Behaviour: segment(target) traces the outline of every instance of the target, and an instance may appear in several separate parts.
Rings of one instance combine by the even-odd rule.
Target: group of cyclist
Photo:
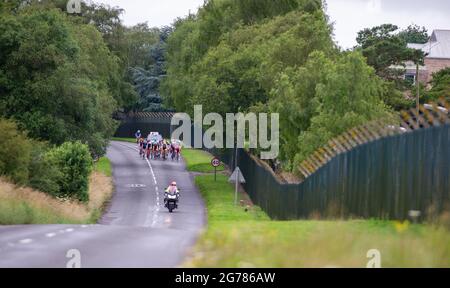
[[[161,158],[165,161],[168,157],[170,153],[172,160],[179,160],[181,153],[181,146],[179,142],[173,141],[168,141],[163,139],[159,134],[154,132],[150,133],[147,138],[143,138],[140,130],[138,130],[135,135],[137,143],[139,146],[139,155],[145,159],[157,159]]]
[[[179,160],[181,151],[181,143],[174,141],[170,141],[164,140],[160,134],[156,132],[151,132],[146,139],[143,138],[140,129],[135,134],[137,144],[139,145],[139,155],[143,157],[143,159],[153,159],[162,158],[166,160],[169,152],[172,156],[172,160],[176,159]],[[180,191],[178,188],[177,184],[174,180],[164,191],[164,201],[165,207],[169,209],[169,212],[172,212],[174,208],[178,208],[178,204],[180,197]],[[175,207],[169,207],[169,201],[175,201]],[[169,195],[176,196],[176,198],[169,200]]]

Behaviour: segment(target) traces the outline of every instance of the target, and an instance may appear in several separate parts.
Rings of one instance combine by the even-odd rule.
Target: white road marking
[[[28,244],[32,242],[33,242],[33,240],[28,238],[29,239],[23,239],[18,242],[21,244]]]
[[[156,204],[154,208],[149,207],[147,214],[146,220],[144,224],[144,227],[150,227],[148,226],[154,227],[157,223],[160,203],[159,200],[159,190],[157,185],[158,185],[156,177],[154,171],[150,162],[147,158],[145,158],[151,173],[155,187],[156,200]],[[127,145],[120,145],[136,151],[139,152],[139,149],[131,147]],[[149,225],[150,221],[151,218],[151,225]]]
[[[48,233],[47,232],[46,237],[51,238],[52,238],[56,236],[56,233]]]
[[[74,231],[74,229],[73,228],[69,228],[65,230],[65,232],[69,232],[69,233]]]
[[[81,228],[88,228],[88,225],[82,225]]]

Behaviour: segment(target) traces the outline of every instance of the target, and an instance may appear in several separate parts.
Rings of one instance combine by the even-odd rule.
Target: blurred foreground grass
[[[208,228],[192,252],[190,258],[183,266],[190,267],[360,267],[366,267],[369,260],[366,256],[369,249],[378,249],[381,253],[381,267],[450,267],[450,232],[445,227],[403,224],[389,221],[367,220],[337,221],[271,221],[264,212],[257,207],[237,207],[233,205],[234,193],[233,187],[224,175],[218,175],[218,182],[214,182],[214,175],[204,175],[196,177],[196,182],[206,202],[208,211]]]

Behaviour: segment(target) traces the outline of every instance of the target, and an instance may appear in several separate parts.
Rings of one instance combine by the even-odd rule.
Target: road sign
[[[239,168],[237,166],[235,170],[229,179],[229,182],[234,182],[235,184],[235,205],[239,204],[238,203],[238,185],[241,183],[246,183],[245,179],[242,173]]]
[[[213,158],[211,162],[211,165],[214,167],[219,167],[220,165],[220,160],[217,158]]]
[[[235,183],[237,182],[242,184],[247,182],[246,181],[239,167],[237,167],[231,176],[230,175],[229,182]]]
[[[220,159],[219,159],[216,157],[212,159],[211,164],[214,168],[214,178],[216,182],[217,180],[217,167],[221,166],[220,165]]]

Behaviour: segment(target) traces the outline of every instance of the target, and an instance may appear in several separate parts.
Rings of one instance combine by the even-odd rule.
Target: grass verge
[[[381,267],[450,267],[450,232],[446,228],[428,225],[411,225],[407,223],[400,224],[395,222],[370,220],[336,221],[271,221],[263,211],[254,206],[246,211],[244,207],[233,206],[234,189],[224,175],[219,175],[216,183],[212,175],[196,176],[196,182],[205,200],[208,211],[208,228],[195,247],[189,259],[184,266],[189,267],[335,267],[366,267],[368,261],[367,252],[372,249],[378,249],[381,254]]]
[[[109,162],[106,158],[102,158],[96,165],[94,170],[90,177],[89,190],[90,201],[86,204],[81,203],[74,201],[63,201],[52,197],[44,193],[25,187],[19,187],[10,183],[4,179],[0,179],[0,225],[39,224],[75,224],[96,223],[101,215],[105,204],[112,197],[113,187],[111,176],[111,167]]]
[[[94,171],[101,173],[109,177],[112,177],[112,167],[110,162],[108,158],[106,157],[101,157],[98,162],[96,162],[94,167]]]
[[[214,168],[211,164],[212,156],[208,153],[202,150],[194,149],[182,149],[182,155],[186,162],[187,170],[191,172],[210,173],[214,172]],[[217,169],[217,171],[222,171],[225,169],[222,163]]]
[[[113,136],[112,141],[127,142],[132,143],[136,143],[136,139],[134,138],[124,138],[118,137],[114,137]]]

